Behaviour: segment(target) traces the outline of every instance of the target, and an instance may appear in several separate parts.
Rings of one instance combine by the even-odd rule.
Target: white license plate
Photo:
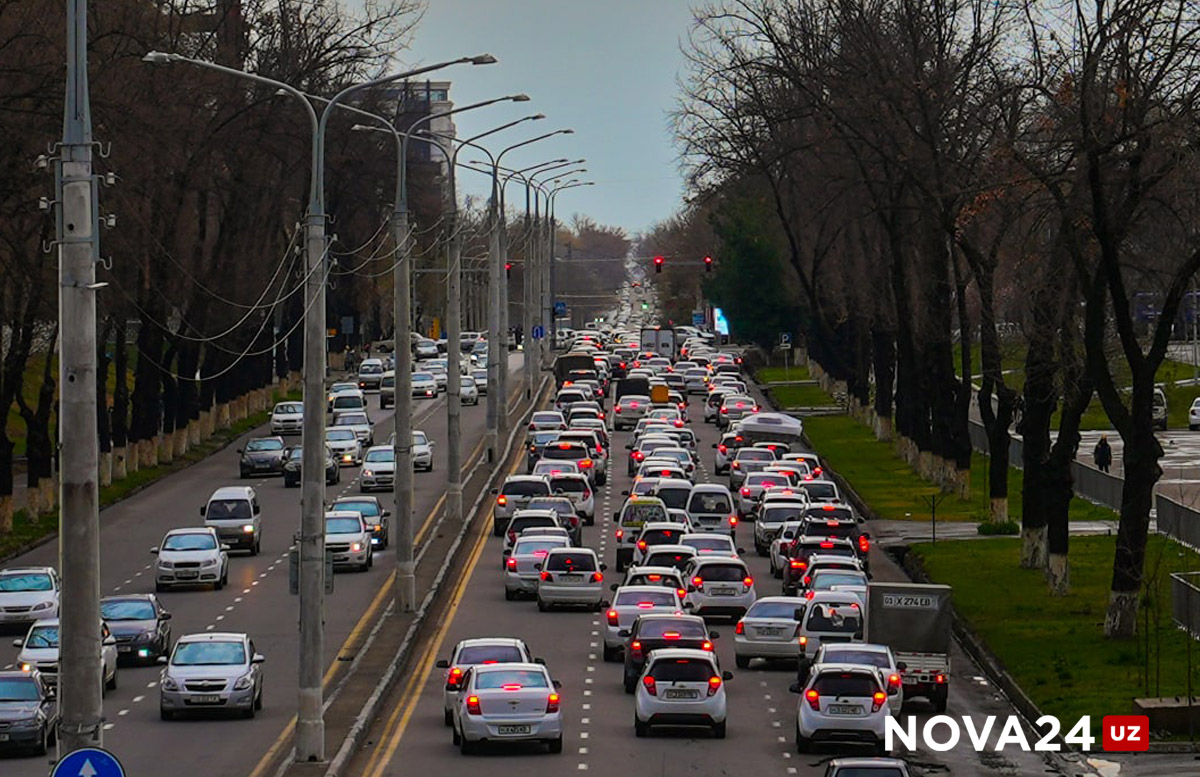
[[[176,570],[176,576],[181,579],[190,578],[198,578],[199,572],[195,570]]]
[[[191,698],[192,703],[199,704],[216,704],[220,702],[221,698],[219,695],[213,694],[206,695],[193,695]]]
[[[584,579],[582,575],[574,574],[564,574],[559,576],[558,580],[561,582],[580,582]]]
[[[692,690],[665,690],[663,698],[666,699],[695,699],[699,697],[698,691]]]
[[[829,715],[862,715],[862,707],[857,705],[829,705],[826,710]]]
[[[531,733],[531,725],[502,725],[498,727],[498,735],[527,735]]]
[[[757,633],[762,636],[778,636],[782,633],[783,629],[779,627],[757,627]]]
[[[713,589],[710,593],[714,596],[733,596],[737,594],[736,589],[728,588],[721,588],[717,589]]]

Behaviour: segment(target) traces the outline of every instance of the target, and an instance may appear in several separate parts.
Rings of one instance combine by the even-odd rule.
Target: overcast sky
[[[416,33],[412,50],[401,55],[406,64],[423,64],[486,52],[495,55],[500,62],[486,67],[457,66],[443,73],[453,83],[449,97],[459,106],[517,92],[529,93],[532,102],[494,106],[455,116],[459,137],[466,138],[513,119],[539,112],[546,114],[546,120],[528,122],[484,140],[493,151],[551,130],[570,127],[576,132],[517,149],[505,157],[504,164],[525,167],[551,158],[588,159],[586,178],[597,183],[559,194],[555,211],[562,219],[581,212],[601,223],[619,226],[632,234],[670,216],[681,203],[682,183],[667,118],[677,98],[676,77],[683,63],[678,43],[686,37],[692,17],[689,0],[429,0],[428,9]],[[460,192],[487,194],[485,177],[469,172],[459,173]],[[515,187],[509,190],[509,203],[524,195]]]

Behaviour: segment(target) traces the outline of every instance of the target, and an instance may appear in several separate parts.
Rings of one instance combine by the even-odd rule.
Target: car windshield
[[[461,387],[466,388],[475,389],[476,385],[475,379],[470,376],[462,376],[460,383]]]
[[[374,517],[381,514],[381,509],[377,502],[369,501],[340,500],[334,503],[334,508],[340,510],[353,510],[367,517]]]
[[[519,535],[523,530],[533,527],[549,527],[553,528],[558,526],[556,519],[549,516],[537,515],[519,515],[511,520],[509,529]]]
[[[675,593],[665,589],[661,591],[618,591],[614,606],[632,606],[645,604],[653,606],[674,606],[676,602]]]
[[[423,432],[416,431],[418,432],[413,432],[412,439],[412,445],[428,445],[428,436]]]
[[[717,581],[724,582],[741,581],[748,576],[746,569],[739,564],[708,564],[698,569],[695,575],[706,581]]]
[[[812,575],[812,588],[816,590],[828,590],[837,585],[844,585],[863,586],[867,585],[866,574],[850,572],[838,572],[830,571]]]
[[[828,663],[849,664],[858,664],[890,669],[890,661],[888,655],[881,651],[861,650],[849,646],[833,645],[827,645],[824,651],[824,661]]]
[[[899,768],[890,766],[880,765],[856,767],[858,766],[840,767],[836,773],[836,777],[904,777],[904,773]]]
[[[248,519],[252,518],[252,511],[250,503],[247,499],[231,499],[229,500],[214,500],[209,503],[206,512],[206,517],[210,520]]]
[[[715,671],[711,663],[707,660],[687,658],[683,659],[663,659],[655,661],[648,674],[658,681],[671,682],[706,682],[715,675]]]
[[[550,571],[596,571],[596,558],[589,553],[567,552],[569,553],[558,553],[550,555],[544,568]]]
[[[112,601],[101,602],[101,617],[106,621],[125,621],[152,620],[156,618],[155,608],[149,601],[141,600],[116,600]]]
[[[284,404],[278,405],[274,411],[278,414],[302,414],[303,410],[303,406],[301,404],[293,403]]]
[[[797,607],[801,606],[798,602],[788,601],[758,601],[746,612],[745,618],[783,618],[791,620]]]
[[[833,672],[820,674],[814,682],[812,687],[822,696],[839,697],[870,697],[880,688],[873,676],[862,672]]]
[[[678,570],[682,570],[690,561],[695,556],[693,554],[675,551],[659,551],[649,553],[646,557],[644,563],[648,566],[673,567]]]
[[[544,539],[530,539],[518,540],[513,549],[512,555],[546,555],[551,549],[562,547],[566,544],[565,540],[548,538]]]
[[[692,493],[688,508],[689,512],[706,513],[729,513],[732,509],[729,497],[722,493]]]
[[[728,538],[720,537],[698,537],[685,539],[682,543],[693,547],[698,550],[721,551],[728,551],[732,548]]]
[[[284,446],[282,441],[274,439],[262,439],[258,440],[253,440],[248,443],[245,450],[248,452],[279,451],[283,450]]]
[[[668,509],[684,509],[687,503],[690,493],[690,489],[684,488],[660,488],[655,490],[655,496],[662,500]]]
[[[330,442],[337,442],[356,441],[357,438],[353,431],[347,430],[340,430],[332,429],[326,431],[326,440]]]
[[[811,608],[807,614],[805,625],[805,630],[819,632],[856,633],[861,627],[860,611],[857,606],[843,605],[820,604]]]
[[[246,660],[245,646],[239,641],[202,641],[178,643],[171,662],[175,666],[207,666],[244,664]]]
[[[381,449],[370,451],[366,454],[364,461],[367,463],[394,462],[395,456],[393,449]]]
[[[644,542],[648,545],[658,545],[677,544],[681,531],[677,529],[651,529],[643,532],[639,538],[639,542]]]
[[[476,645],[462,648],[455,663],[459,664],[474,665],[500,663],[519,663],[527,660],[518,646],[512,645]]]
[[[502,489],[501,493],[508,496],[545,496],[550,494],[550,489],[548,483],[543,480],[529,480],[527,481],[513,481],[505,483]]]
[[[38,701],[40,697],[36,682],[32,676],[14,677],[0,678],[0,702]]]
[[[48,591],[53,590],[53,581],[50,575],[45,573],[30,573],[18,573],[0,574],[0,592],[25,592]]]
[[[301,446],[296,446],[289,449],[285,454],[288,459],[292,461],[298,461],[302,459],[303,450]]]
[[[433,374],[429,372],[414,372],[411,376],[413,383],[426,382],[431,382],[435,380],[435,378]]]
[[[548,688],[549,684],[543,672],[532,670],[498,670],[478,673],[473,687],[478,690],[517,690],[523,688]]]
[[[217,545],[216,539],[210,533],[182,533],[168,536],[163,542],[162,550],[171,551],[200,551],[216,549]]]
[[[652,638],[673,639],[682,638],[693,639],[698,638],[702,639],[707,637],[707,630],[703,624],[688,620],[656,619],[648,622],[644,621],[638,629],[638,636],[642,638]]]
[[[363,398],[355,395],[334,397],[334,409],[356,407],[362,407],[364,404]]]
[[[347,414],[339,415],[333,422],[333,426],[343,426],[370,425],[366,415],[359,413]]]
[[[354,534],[362,532],[362,525],[360,519],[349,517],[334,517],[325,519],[325,531],[329,534]]]
[[[364,363],[361,367],[359,371],[360,374],[379,374],[383,372],[382,364],[376,363]]]
[[[39,649],[57,648],[59,645],[59,628],[57,625],[33,626],[26,639],[24,647]]]

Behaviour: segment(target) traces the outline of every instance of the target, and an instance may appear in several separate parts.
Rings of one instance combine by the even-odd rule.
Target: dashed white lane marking
[[[589,752],[587,747],[580,747],[579,746],[578,751],[580,755],[585,755]]]
[[[589,737],[589,733],[587,732],[580,732],[579,736],[580,736],[581,739],[588,739]]]
[[[149,689],[153,689],[154,688],[158,685],[157,681],[152,681],[148,683],[146,687]]]
[[[578,766],[578,770],[580,771],[584,771],[588,770],[588,765],[585,763],[579,763]]]
[[[242,602],[243,598],[241,597],[236,597],[234,601],[235,603],[239,603]],[[226,609],[232,609],[232,607],[230,607]]]
[[[124,716],[128,714],[129,710],[127,709],[122,709],[117,712],[118,716]]]
[[[581,718],[581,723],[582,725],[586,725],[590,724],[590,718],[586,717],[582,717],[584,718]]]
[[[583,692],[583,696],[588,697],[592,696],[592,691],[587,689],[586,688]],[[587,709],[587,705],[583,705],[586,707]]]
[[[113,723],[106,723],[102,726],[103,730],[111,730],[116,725]]]
[[[132,703],[138,703],[144,700],[145,696],[143,695],[137,695],[139,696],[135,696],[132,700]]]
[[[590,710],[592,706],[588,703],[583,703],[580,707],[584,710]],[[585,695],[590,695],[590,691],[584,691]]]

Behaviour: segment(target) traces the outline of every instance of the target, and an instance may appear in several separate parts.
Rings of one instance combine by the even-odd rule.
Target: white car
[[[624,395],[613,406],[613,429],[617,431],[635,426],[645,415],[651,407],[650,397],[643,395]]]
[[[1200,398],[1196,398],[1188,409],[1188,429],[1194,431],[1200,428]]]
[[[887,701],[888,696],[875,670],[869,666],[825,664],[813,671],[806,684],[794,683],[789,690],[802,694],[797,707],[796,746],[799,753],[808,753],[815,742],[826,741],[856,741],[873,745],[878,755],[886,755],[885,728],[890,712]]]
[[[768,552],[770,571],[775,578],[782,578],[784,566],[790,563],[784,552],[785,546],[790,544],[793,540],[797,538],[805,522],[802,520],[786,521],[771,542]]]
[[[363,458],[363,465],[359,477],[360,491],[364,493],[373,490],[394,490],[396,463],[394,449],[389,446],[376,446],[368,449]]]
[[[893,717],[898,717],[901,713],[904,701],[903,684],[899,666],[890,647],[881,644],[859,643],[827,643],[822,645],[815,656],[812,671],[818,671],[820,666],[825,664],[844,665],[864,665],[875,669],[888,695],[888,706]]]
[[[561,548],[549,551],[539,570],[541,574],[536,593],[538,609],[544,612],[555,606],[580,606],[600,610],[603,606],[603,572],[607,567],[599,559],[595,551],[589,548]]]
[[[720,484],[700,483],[692,489],[687,506],[689,517],[696,532],[708,532],[727,535],[732,535],[736,529],[737,521],[732,496],[728,488]]]
[[[603,651],[603,661],[614,662],[620,659],[626,640],[618,632],[631,628],[634,619],[643,614],[655,612],[675,613],[682,611],[682,602],[677,591],[669,587],[655,584],[618,586],[614,585],[615,596],[607,611]]]
[[[758,599],[738,622],[735,628],[735,646],[736,664],[738,668],[746,668],[753,658],[794,660],[796,656],[796,645],[800,624],[795,617],[798,609],[802,612],[803,602],[794,597],[773,596]]]
[[[345,392],[350,392],[361,393],[357,382],[338,382],[331,385],[328,391],[327,402],[327,411],[333,412],[333,400],[339,394]]]
[[[538,476],[548,478],[563,474],[580,474],[579,466],[576,462],[567,460],[552,460],[542,459],[536,463],[530,473],[530,475]]]
[[[514,542],[513,547],[504,552],[504,571],[505,599],[511,601],[519,596],[536,594],[541,572],[538,568],[544,561],[548,553],[553,549],[570,547],[570,540],[565,531],[561,530],[564,536],[552,536],[524,533]],[[526,531],[533,532],[535,528]]]
[[[473,369],[470,374],[475,383],[476,388],[479,394],[486,395],[487,391],[488,371],[485,369]]]
[[[344,428],[331,428],[326,430],[325,435],[326,444],[333,453],[340,466],[351,466],[361,464],[363,455],[362,446],[357,436],[352,429]]]
[[[657,545],[648,547],[642,556],[641,561],[635,568],[648,567],[669,567],[679,571],[681,575],[692,559],[697,556],[697,550],[693,547],[680,544],[671,544],[669,545]]]
[[[54,687],[58,686],[60,651],[60,622],[58,618],[36,620],[30,627],[24,639],[13,640],[13,646],[21,649],[16,659],[16,667],[25,672],[37,671],[47,685]],[[117,672],[118,650],[116,641],[107,624],[101,621],[100,627],[101,643],[100,649],[103,681],[102,692],[117,688]]]
[[[739,559],[731,557],[713,557],[699,556],[692,561],[684,572],[688,592],[685,598],[685,606],[693,615],[741,618],[757,598],[754,581],[745,563]]]
[[[57,572],[51,567],[17,567],[0,570],[0,626],[29,624],[38,619],[57,618],[61,584]]]
[[[150,550],[157,555],[154,575],[156,592],[162,592],[174,585],[212,584],[215,590],[221,590],[228,581],[228,546],[221,543],[216,530],[210,527],[175,529],[168,531],[159,545]]]
[[[732,538],[727,535],[699,533],[685,535],[679,540],[679,544],[693,547],[699,557],[731,557],[735,558],[740,555],[740,549],[736,547]]]
[[[411,395],[415,398],[429,398],[433,399],[437,398],[440,389],[434,373],[422,371],[420,372],[413,372],[411,376]]]
[[[632,561],[633,566],[659,565],[664,566],[673,566],[668,563],[659,564],[649,560],[651,552],[658,546],[677,546],[687,533],[684,526],[674,522],[655,521],[643,524],[636,537]]]
[[[328,428],[342,428],[352,430],[363,445],[369,447],[374,444],[373,428],[368,416],[365,412],[357,411],[336,414]]]
[[[623,586],[637,586],[646,585],[666,587],[675,590],[681,602],[686,594],[686,587],[680,570],[669,566],[642,566],[640,567],[629,567],[626,571]]]
[[[348,566],[356,567],[360,571],[366,571],[373,566],[373,546],[371,540],[371,531],[358,511],[330,511],[325,514],[325,548],[332,553],[333,568]]]
[[[454,707],[452,740],[464,755],[473,753],[481,742],[511,742],[544,741],[551,753],[561,753],[563,742],[563,719],[557,681],[553,680],[544,665],[533,663],[501,663],[473,666],[465,670],[458,704]]]
[[[646,737],[651,727],[657,725],[682,726],[680,725],[709,727],[715,739],[723,739],[726,734],[726,719],[727,709],[724,685],[734,675],[720,670],[713,654],[706,651],[690,649],[660,649],[652,652],[648,658],[638,682],[635,695],[635,736]]]
[[[425,432],[415,429],[412,434],[412,456],[414,467],[431,473],[434,469],[433,450],[435,443],[429,439]]]
[[[800,521],[804,518],[808,505],[802,501],[773,501],[760,507],[754,521],[754,547],[759,556],[768,556],[777,538],[788,523]],[[772,573],[777,567],[773,559],[771,565]]]
[[[453,725],[453,711],[459,705],[463,678],[466,670],[474,666],[489,664],[516,663],[536,663],[528,647],[522,640],[514,638],[477,638],[460,641],[456,644],[449,659],[437,660],[436,667],[446,669],[443,698],[444,722],[447,726]]]
[[[856,595],[837,592],[822,592],[798,601],[805,605],[803,617],[796,641],[797,646],[798,676],[807,681],[813,659],[826,638],[840,643],[855,642],[861,643],[863,634],[863,610]]]
[[[594,492],[586,475],[576,472],[564,472],[550,475],[550,486],[553,493],[565,496],[573,503],[576,513],[586,525],[593,525],[595,521],[595,501]],[[560,465],[566,462],[554,461],[554,465]]]
[[[479,405],[480,393],[476,385],[474,378],[469,375],[460,376],[460,400],[462,404]]]
[[[302,434],[303,424],[303,404],[299,402],[280,402],[274,406],[270,419],[270,426],[272,435]]]

